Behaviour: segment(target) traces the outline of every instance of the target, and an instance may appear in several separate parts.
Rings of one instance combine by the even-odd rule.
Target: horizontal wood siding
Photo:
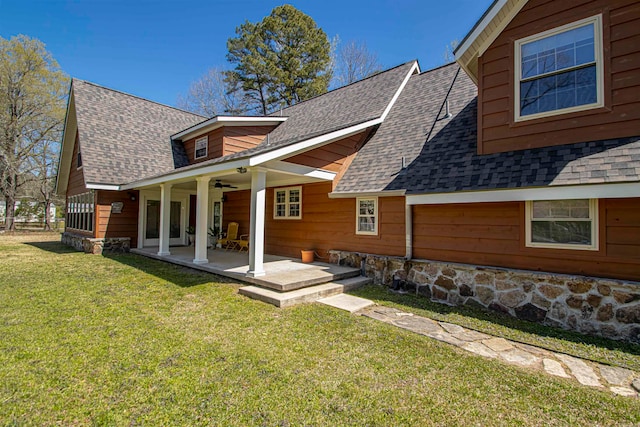
[[[351,154],[356,152],[365,134],[365,132],[355,135],[300,154],[286,159],[287,162],[328,170],[334,172],[339,172]]]
[[[479,77],[478,152],[484,154],[612,138],[637,136],[640,132],[640,3],[636,0],[592,1],[582,0],[530,0],[478,60]],[[572,113],[514,123],[514,86],[516,82],[514,58],[514,41],[518,39],[564,25],[597,14],[602,14],[603,19],[604,73],[604,108]]]
[[[218,128],[204,135],[189,139],[184,142],[184,147],[190,164],[198,163],[215,158],[221,157],[223,154],[223,128]],[[205,135],[208,136],[208,147],[207,156],[199,159],[195,159],[195,141]]]
[[[640,280],[640,199],[604,199],[599,201],[600,251],[559,250],[525,247],[525,221],[524,202],[435,205],[422,205],[413,207],[414,246],[413,251],[414,258],[512,268],[635,280]]]
[[[96,238],[129,237],[131,240],[131,248],[137,247],[138,212],[139,208],[139,193],[136,191],[116,191],[96,190],[96,210],[95,208],[97,222],[96,233]],[[111,213],[111,204],[114,202],[123,202],[124,204],[121,214]],[[135,200],[131,200],[131,195],[135,196]]]
[[[274,189],[267,189],[265,237],[265,251],[270,254],[300,258],[300,251],[304,249],[313,249],[322,257],[327,257],[327,251],[332,249],[373,253],[386,255],[401,256],[405,254],[404,198],[400,197],[379,198],[379,236],[363,236],[355,234],[355,226],[356,204],[355,199],[329,199],[328,194],[331,190],[331,183],[318,183],[302,185],[302,220],[273,219],[273,201]],[[240,222],[240,234],[249,234],[250,191],[245,191],[225,192],[227,200],[224,204],[224,229],[230,221]]]
[[[226,155],[243,151],[247,149],[255,147],[263,141],[268,133],[276,126],[226,126],[224,129],[224,138],[223,155]]]
[[[79,138],[76,132],[76,138],[73,151],[68,183],[66,195],[68,197],[74,195],[81,194],[87,192],[84,179],[83,169],[78,169],[77,158],[78,151],[79,147]]]

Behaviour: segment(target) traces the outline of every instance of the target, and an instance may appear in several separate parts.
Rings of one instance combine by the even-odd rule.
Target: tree
[[[179,95],[177,103],[178,107],[196,113],[209,117],[212,117],[216,115],[227,114],[241,115],[246,113],[247,100],[243,90],[240,88],[231,92],[227,87],[225,80],[225,73],[222,69],[214,67],[210,69],[196,81],[192,82],[186,95],[185,96]]]
[[[34,158],[44,145],[55,144],[60,139],[65,111],[65,102],[68,80],[41,41],[21,35],[7,40],[0,37],[0,189],[6,201],[6,228],[10,230],[15,229],[13,218],[15,202],[20,185],[27,181],[27,174],[41,174],[33,169]],[[44,153],[49,153],[53,150],[47,149]]]
[[[458,45],[459,45],[459,41],[458,39],[454,39],[445,47],[445,51],[443,55],[446,63],[449,63],[455,61],[455,56],[454,52]]]
[[[327,91],[332,76],[329,41],[323,30],[317,27],[312,18],[290,5],[283,5],[276,8],[259,23],[246,22],[236,29],[237,36],[228,40],[228,60],[235,68],[225,74],[229,92],[234,92],[241,89],[252,102],[252,109],[264,115],[278,106],[289,106]]]
[[[351,40],[341,47],[337,49],[335,61],[335,67],[334,76],[337,86],[344,86],[381,71],[382,67],[378,60],[377,54],[373,53],[369,51],[365,42],[359,42]]]

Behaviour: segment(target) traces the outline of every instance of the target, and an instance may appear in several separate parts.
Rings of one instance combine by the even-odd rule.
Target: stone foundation
[[[73,247],[77,250],[92,254],[102,254],[103,252],[120,253],[130,252],[130,237],[102,238],[91,238],[81,235],[68,232],[63,232],[61,239],[62,243]]]
[[[408,260],[398,257],[390,257],[342,251],[330,251],[330,263],[360,268],[365,276],[372,278],[374,283],[411,292],[435,301],[455,305],[478,305],[522,319],[593,335],[598,335],[613,339],[640,343],[640,283],[636,282],[580,276],[479,266],[423,260]]]

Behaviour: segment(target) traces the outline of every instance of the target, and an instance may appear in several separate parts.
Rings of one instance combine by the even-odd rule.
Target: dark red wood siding
[[[478,68],[479,105],[478,120],[478,153],[484,154],[604,139],[634,136],[640,134],[640,3],[636,0],[562,0],[530,0],[479,59]],[[604,107],[596,109],[519,122],[514,122],[514,87],[515,81],[514,44],[516,40],[592,16],[602,13],[604,58]]]

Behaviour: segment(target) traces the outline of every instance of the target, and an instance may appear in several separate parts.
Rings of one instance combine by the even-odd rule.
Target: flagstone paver
[[[600,366],[600,374],[605,380],[611,384],[619,386],[628,385],[633,376],[633,371],[626,369],[617,367],[605,366]]]
[[[561,363],[553,359],[545,358],[543,361],[543,367],[546,372],[553,375],[565,378],[571,378],[571,376],[567,374],[563,367],[562,367]]]
[[[557,358],[561,360],[569,369],[573,375],[581,384],[596,387],[602,387],[602,386],[593,368],[589,366],[583,361],[574,357],[558,353]]]
[[[563,378],[572,378],[584,385],[593,387],[606,388],[617,395],[637,397],[640,390],[640,373],[626,369],[604,365],[529,345],[496,337],[446,322],[440,322],[394,308],[376,305],[361,309],[357,314],[390,324],[455,346],[483,357],[498,359],[524,368],[539,369],[548,374]]]

